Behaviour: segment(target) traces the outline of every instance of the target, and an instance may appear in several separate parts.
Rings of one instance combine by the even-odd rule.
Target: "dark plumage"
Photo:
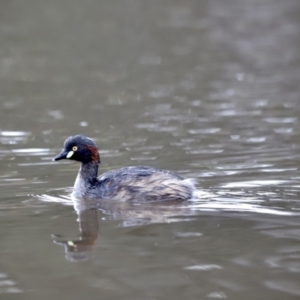
[[[196,189],[192,179],[184,179],[180,176],[172,172],[145,166],[133,166],[109,171],[97,177],[100,158],[97,145],[90,139],[82,135],[70,136],[65,142],[63,151],[53,159],[55,161],[63,159],[68,159],[81,162],[81,166],[74,185],[73,195],[78,198],[84,197],[89,198],[110,199],[128,201],[128,200],[149,201],[180,200],[185,200],[192,199],[195,195]]]

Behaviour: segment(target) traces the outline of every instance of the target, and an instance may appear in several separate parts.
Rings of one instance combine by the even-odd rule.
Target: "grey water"
[[[134,0],[72,1],[18,0],[0,2],[0,295],[1,299],[242,299],[299,299],[300,295],[300,84],[300,2],[296,0],[228,0],[142,1]],[[66,137],[80,132],[96,140],[100,147],[101,172],[128,165],[145,165],[175,171],[185,178],[196,178],[200,198],[187,203],[175,204],[90,203],[72,201],[69,195],[79,167],[77,163],[66,162],[56,163],[50,159],[60,151]]]

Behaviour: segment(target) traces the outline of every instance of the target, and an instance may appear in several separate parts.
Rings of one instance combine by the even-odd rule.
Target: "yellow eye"
[[[77,146],[73,146],[72,149],[73,151],[77,151],[78,147]]]

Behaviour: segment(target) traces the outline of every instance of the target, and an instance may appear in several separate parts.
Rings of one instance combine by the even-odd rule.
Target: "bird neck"
[[[81,164],[78,176],[79,174],[81,178],[81,179],[88,183],[92,184],[96,180],[98,175],[98,170],[99,164],[100,163],[92,161],[94,162],[82,163]]]
[[[90,188],[94,185],[97,180],[98,171],[99,163],[97,162],[90,162],[88,163],[82,163],[79,170],[74,186],[72,195],[78,198],[85,196],[85,195],[89,188]]]

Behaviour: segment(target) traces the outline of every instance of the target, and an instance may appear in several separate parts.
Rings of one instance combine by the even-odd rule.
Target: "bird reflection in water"
[[[99,231],[98,222],[98,213],[97,208],[88,206],[84,209],[78,210],[77,209],[80,234],[79,238],[73,239],[64,239],[58,236],[59,235],[54,235],[54,243],[65,246],[65,251],[66,259],[70,261],[82,261],[91,260],[93,257],[93,249],[95,245],[98,238]]]
[[[65,239],[58,235],[53,235],[54,243],[64,246],[65,250],[66,259],[74,262],[85,261],[93,259],[93,250],[96,244],[99,234],[98,214],[102,214],[98,211],[101,211],[107,216],[103,219],[117,220],[121,221],[120,226],[125,227],[132,226],[136,226],[154,223],[168,223],[178,221],[189,220],[188,216],[195,215],[188,207],[188,204],[181,201],[173,201],[146,203],[122,202],[103,200],[73,199],[73,204],[78,216],[80,235],[77,239]]]

